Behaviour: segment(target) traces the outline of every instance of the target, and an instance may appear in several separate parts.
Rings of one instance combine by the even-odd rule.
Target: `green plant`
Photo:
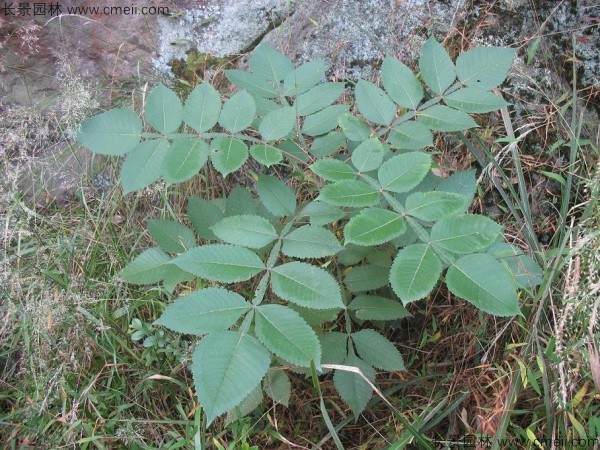
[[[241,90],[222,103],[221,95],[206,81],[195,88],[183,104],[175,93],[161,84],[150,93],[144,107],[145,122],[157,132],[147,131],[137,113],[128,109],[113,109],[85,121],[76,139],[94,153],[126,156],[120,175],[125,193],[143,189],[162,177],[169,186],[195,177],[208,161],[224,178],[241,168],[250,156],[266,168],[277,165],[296,175],[289,185],[266,171],[256,176],[256,195],[239,185],[219,199],[190,198],[187,213],[193,229],[175,220],[152,219],[147,227],[157,246],[144,251],[121,271],[121,279],[136,284],[162,283],[168,290],[199,277],[203,287],[172,302],[155,323],[181,333],[204,335],[194,350],[192,366],[197,393],[208,422],[241,404],[261,402],[262,390],[277,402],[288,403],[290,382],[284,370],[271,369],[279,365],[334,371],[334,387],[358,416],[372,396],[376,370],[404,371],[403,359],[393,343],[372,327],[410,315],[404,306],[427,297],[442,278],[451,292],[490,314],[507,317],[520,314],[517,288],[529,289],[539,283],[541,268],[515,246],[502,242],[502,227],[487,217],[467,212],[476,191],[474,171],[459,172],[443,179],[432,173],[432,157],[422,149],[433,145],[432,131],[453,132],[477,127],[470,114],[491,112],[508,104],[490,91],[504,80],[516,52],[505,48],[473,48],[453,62],[442,45],[430,38],[418,63],[428,92],[409,68],[388,55],[381,66],[383,88],[362,79],[355,85],[356,115],[347,104],[335,104],[347,87],[341,82],[324,82],[325,64],[317,59],[295,68],[288,57],[262,44],[248,61],[251,71],[227,70],[226,77]]]
[[[157,329],[153,327],[151,323],[144,322],[138,318],[133,318],[130,325],[131,340],[139,342],[139,340],[145,349],[143,357],[147,366],[161,358],[161,355],[172,356],[178,361],[183,361],[185,358],[185,353],[188,346],[186,341],[169,336],[164,329]]]

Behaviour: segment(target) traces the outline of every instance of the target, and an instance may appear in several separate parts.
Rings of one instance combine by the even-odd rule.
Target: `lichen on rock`
[[[204,5],[191,7],[183,10],[181,15],[157,18],[159,25],[159,57],[154,60],[154,65],[160,72],[169,73],[171,61],[187,58],[185,53],[192,49],[216,57],[222,57],[239,54],[249,51],[268,31],[278,25],[287,17],[293,13],[293,2],[286,0],[218,0]]]
[[[407,61],[415,61],[420,53],[422,45],[431,34],[438,33],[442,36],[458,23],[464,14],[465,0],[457,0],[431,3],[425,0],[408,0],[401,2],[390,0],[334,0],[326,3],[307,0],[301,0],[297,2],[295,14],[279,27],[268,34],[263,41],[284,51],[298,62],[323,58],[329,63],[331,76],[344,79],[370,78],[374,67],[381,61],[387,52]]]

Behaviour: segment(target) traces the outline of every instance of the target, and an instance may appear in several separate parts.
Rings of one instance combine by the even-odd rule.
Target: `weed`
[[[175,220],[185,216],[190,195],[218,201],[239,182],[256,196],[256,177],[266,174],[276,175],[304,197],[297,202],[311,202],[323,182],[305,166],[275,165],[268,169],[253,161],[225,179],[208,164],[191,180],[170,188],[161,182],[127,197],[112,186],[111,175],[120,171],[116,158],[102,159],[102,187],[89,178],[75,184],[81,189],[68,203],[36,205],[28,196],[20,197],[19,170],[55,143],[68,141],[70,126],[51,114],[45,105],[28,109],[3,106],[1,132],[0,161],[2,165],[0,263],[0,440],[6,448],[89,448],[189,448],[195,447],[327,448],[336,434],[346,448],[410,447],[416,435],[456,444],[456,436],[472,434],[496,439],[498,448],[537,447],[531,437],[598,437],[596,329],[597,239],[597,181],[590,174],[597,162],[594,122],[581,113],[581,104],[592,106],[594,90],[577,91],[579,112],[573,128],[570,115],[571,93],[553,79],[551,83],[534,85],[537,115],[511,111],[516,139],[493,143],[494,137],[503,132],[503,121],[477,119],[482,128],[479,133],[490,152],[474,144],[483,165],[489,169],[479,181],[480,196],[495,191],[493,177],[506,192],[506,197],[496,196],[493,204],[499,206],[494,219],[503,224],[509,240],[529,254],[528,242],[509,205],[519,217],[521,196],[512,159],[518,154],[529,194],[537,176],[554,178],[566,190],[567,173],[572,171],[574,188],[562,228],[558,228],[560,202],[548,218],[550,231],[540,253],[546,276],[538,291],[519,299],[525,318],[506,320],[483,314],[452,295],[442,283],[426,299],[406,306],[412,317],[382,324],[365,322],[394,342],[404,357],[406,370],[378,376],[377,387],[392,406],[375,394],[357,421],[336,392],[332,373],[320,377],[312,391],[296,368],[282,364],[292,386],[289,407],[268,398],[259,408],[238,419],[241,408],[207,429],[188,368],[192,358],[185,347],[193,348],[199,341],[152,325],[174,298],[205,287],[203,281],[184,282],[170,289],[124,284],[114,276],[142,249],[155,245],[145,229],[148,216]],[[447,161],[457,170],[469,169],[475,159],[457,138],[435,139],[442,164],[433,166],[436,175],[448,176]],[[116,105],[129,106],[131,86],[138,86],[134,103],[147,95],[138,79],[117,93],[114,81],[110,90]],[[146,337],[157,337],[146,346],[130,339],[139,319]],[[527,195],[535,234],[539,235],[541,221],[535,211],[537,197]],[[571,142],[577,142],[577,165],[568,164]],[[345,221],[329,228],[341,239]],[[326,331],[342,331],[340,317]],[[305,149],[323,143],[308,136]],[[470,211],[484,211],[478,198]],[[521,126],[529,120],[534,130],[524,137],[528,129]],[[183,353],[163,351],[169,344]],[[83,112],[71,115],[73,125]],[[517,145],[519,152],[511,152],[508,144]],[[519,104],[523,99],[514,96],[510,101]],[[333,433],[323,423],[327,416]],[[73,94],[82,92],[73,82]],[[239,293],[251,296],[251,288]]]
[[[245,415],[262,402],[261,383],[273,361],[309,369],[321,399],[321,411],[337,447],[341,446],[322,401],[316,370],[335,369],[333,379],[336,389],[357,417],[366,407],[373,391],[382,395],[373,384],[376,368],[392,371],[404,370],[403,359],[393,344],[380,333],[363,325],[365,321],[386,321],[408,316],[404,306],[428,296],[445,269],[448,289],[486,312],[500,316],[520,314],[515,287],[531,288],[537,284],[540,270],[534,261],[508,244],[497,243],[502,228],[483,216],[464,214],[476,191],[473,173],[457,173],[443,181],[431,174],[431,156],[419,150],[433,144],[431,131],[459,131],[477,126],[468,113],[485,113],[505,106],[505,102],[488,91],[502,82],[515,54],[509,49],[476,48],[458,57],[456,67],[442,46],[431,38],[419,62],[424,81],[435,97],[426,100],[422,85],[409,68],[388,56],[381,67],[385,90],[360,79],[355,88],[357,108],[363,118],[348,114],[346,105],[333,105],[345,89],[342,83],[320,82],[324,75],[323,61],[312,61],[294,69],[289,58],[262,44],[249,61],[252,72],[229,70],[225,75],[241,89],[222,104],[219,93],[206,82],[195,88],[183,105],[174,92],[160,85],[149,94],[145,106],[145,121],[159,133],[144,133],[142,120],[129,109],[114,109],[85,121],[76,139],[96,154],[127,155],[120,176],[126,193],[146,188],[162,177],[169,186],[192,179],[209,161],[224,178],[242,167],[249,156],[267,168],[285,163],[302,173],[305,166],[327,183],[310,182],[308,195],[270,175],[257,175],[257,198],[239,186],[217,201],[190,197],[187,214],[195,230],[175,220],[150,220],[148,228],[157,246],[143,251],[120,273],[123,280],[140,285],[161,282],[168,292],[178,284],[200,276],[201,288],[175,300],[155,323],[181,333],[205,335],[194,350],[192,367],[197,393],[209,426],[221,413]],[[291,391],[287,387],[281,391],[264,389],[277,403],[288,403]],[[332,320],[343,321],[343,330],[324,332],[321,325]],[[429,444],[400,414],[399,419],[424,446]],[[205,240],[226,243],[197,246],[196,233]],[[177,133],[182,122],[199,134]],[[211,282],[223,285],[238,283],[235,290],[212,286]],[[245,131],[252,124],[263,139]],[[279,372],[284,386],[291,384],[285,372]],[[336,235],[343,228],[345,243],[341,245]],[[148,336],[141,322],[135,334]],[[302,149],[313,138],[309,153]]]

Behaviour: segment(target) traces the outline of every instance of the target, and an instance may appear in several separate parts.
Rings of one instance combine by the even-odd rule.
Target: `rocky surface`
[[[4,101],[24,105],[36,105],[42,102],[51,103],[52,95],[62,88],[61,75],[68,71],[84,80],[104,83],[142,76],[146,78],[152,69],[151,60],[156,54],[156,38],[158,29],[156,16],[125,14],[87,14],[57,16],[53,14],[30,16],[0,16],[0,44],[3,48],[0,60],[0,91]],[[60,2],[62,12],[66,13],[68,7],[83,7],[98,6],[97,2],[85,0]],[[123,6],[120,0],[108,0],[102,3],[102,7]]]
[[[415,61],[425,40],[432,33],[442,38],[460,22],[465,12],[466,0],[454,0],[442,2],[431,2],[427,0],[408,0],[399,2],[392,0],[377,0],[357,1],[335,0],[324,2],[316,2],[309,0],[298,0],[296,7],[296,13],[265,37],[264,42],[280,49],[297,61],[302,62],[323,57],[330,65],[330,71],[334,77],[356,79],[360,77],[367,78],[371,76],[372,69],[378,65],[386,51],[409,63]]]
[[[564,61],[572,48],[579,63],[579,82],[582,87],[599,88],[600,7],[592,0],[582,0],[575,8],[571,3],[534,0],[471,1],[461,0],[432,1],[428,0],[331,0],[319,2],[312,0],[223,0],[200,1],[181,0],[162,3],[169,8],[169,14],[142,15],[96,14],[26,18],[0,17],[0,42],[4,47],[0,68],[4,65],[0,87],[5,100],[22,104],[37,104],[61,88],[60,76],[66,65],[83,79],[93,81],[120,80],[139,77],[140,83],[152,78],[151,69],[160,76],[171,76],[172,61],[184,58],[190,49],[217,57],[244,54],[262,41],[282,50],[298,62],[324,57],[331,65],[330,75],[343,78],[368,76],[387,50],[409,64],[415,61],[426,38],[430,35],[457,40],[463,50],[471,44],[520,46],[523,54],[536,38],[543,35],[543,42]],[[94,6],[95,2],[85,0],[66,2],[71,6]],[[110,0],[102,6],[123,6],[116,0]]]
[[[547,24],[547,31],[551,36],[551,40],[555,52],[572,52],[579,63],[578,75],[580,87],[590,87],[600,91],[600,3],[596,0],[583,0],[576,3],[570,2],[562,2],[552,9]]]
[[[570,83],[572,62],[574,55],[577,63],[578,86],[585,89],[600,90],[600,8],[600,4],[595,0],[582,0],[578,2],[558,2],[535,0],[506,0],[493,4],[484,0],[474,2],[474,7],[468,11],[465,21],[473,31],[471,41],[475,44],[480,43],[486,45],[506,45],[520,48],[524,60],[528,59],[528,53],[539,37],[541,42],[536,53],[536,60]]]
[[[580,62],[579,79],[581,86],[599,89],[600,58],[597,49],[600,45],[600,8],[594,0],[582,0],[575,6],[570,2],[558,2],[538,0],[445,0],[441,1],[419,0],[331,0],[319,2],[312,0],[264,0],[254,1],[214,0],[199,6],[183,5],[181,15],[174,17],[159,17],[159,57],[154,60],[155,66],[161,72],[168,73],[170,60],[185,58],[186,51],[195,48],[201,53],[220,57],[248,52],[261,41],[280,49],[298,62],[324,57],[330,65],[330,75],[342,78],[369,77],[386,51],[409,63],[415,61],[426,38],[432,34],[441,39],[449,37],[465,41],[467,36],[484,45],[511,45],[526,48],[537,36],[543,36],[544,40],[562,60],[569,56],[567,50],[571,48]],[[461,43],[462,50],[469,46],[469,41]]]
[[[157,35],[159,54],[154,60],[155,68],[164,73],[170,73],[170,64],[173,60],[186,58],[186,51],[194,49],[201,53],[219,57],[242,54],[255,46],[267,32],[284,22],[294,13],[294,6],[290,0],[215,0],[183,9],[179,15],[168,17],[157,17],[159,31]]]
[[[269,0],[249,1],[217,0],[204,6],[191,8],[177,17],[159,18],[160,32],[160,56],[155,61],[156,69],[168,73],[170,60],[184,58],[186,52],[193,48],[217,57],[245,53],[262,41],[285,52],[298,63],[323,57],[330,65],[330,74],[344,78],[368,77],[387,51],[409,61],[415,61],[422,45],[431,32],[443,37],[460,22],[465,13],[466,0],[453,0],[441,2],[432,2],[428,0],[406,0],[401,2],[393,0],[334,0],[319,2],[312,0]]]
[[[12,16],[0,15],[0,24],[0,132],[0,211],[13,195],[23,196],[38,206],[45,206],[55,201],[64,202],[69,201],[82,184],[82,176],[96,172],[88,151],[69,145],[70,138],[78,123],[102,106],[106,108],[124,84],[128,84],[127,90],[131,91],[131,79],[143,83],[153,74],[152,59],[155,55],[158,26],[154,16],[111,14],[59,15],[53,14]],[[97,1],[59,1],[63,14],[67,7],[98,6]],[[102,7],[123,6],[123,1],[107,0]],[[99,171],[94,177],[103,177]]]

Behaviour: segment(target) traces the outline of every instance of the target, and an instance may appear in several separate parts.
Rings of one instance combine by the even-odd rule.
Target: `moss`
[[[210,69],[220,67],[228,63],[232,59],[227,57],[215,57],[207,53],[202,53],[195,49],[192,49],[186,52],[186,60],[180,59],[172,60],[169,64],[173,73],[178,80],[181,86],[194,86],[202,82],[205,72]]]

